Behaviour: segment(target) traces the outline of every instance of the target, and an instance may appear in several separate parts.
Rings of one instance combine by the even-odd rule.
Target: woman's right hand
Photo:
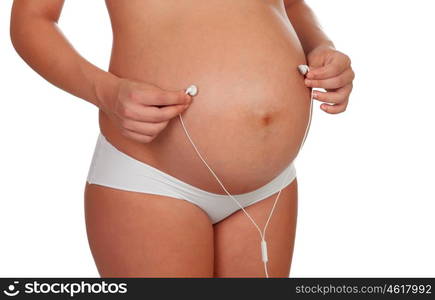
[[[118,82],[113,94],[109,97],[100,101],[100,107],[119,128],[123,135],[136,141],[143,143],[149,143],[166,127],[170,120],[188,108],[192,101],[192,96],[185,94],[185,90],[179,91],[167,91],[150,84],[128,80],[129,79],[120,79]]]

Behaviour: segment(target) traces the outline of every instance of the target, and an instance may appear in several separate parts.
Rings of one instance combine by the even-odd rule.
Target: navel
[[[261,122],[263,126],[268,126],[272,121],[272,116],[270,114],[266,114],[261,117]]]

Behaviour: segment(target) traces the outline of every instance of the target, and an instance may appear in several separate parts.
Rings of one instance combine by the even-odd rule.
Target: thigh
[[[213,243],[213,227],[207,215],[197,206],[187,201],[163,196],[125,191],[87,183],[85,191],[85,211],[86,225],[89,244],[98,270],[102,277],[212,277],[214,256]]]
[[[261,259],[260,236],[258,231],[241,209],[227,218],[214,225],[215,259],[214,277],[265,277],[264,265]],[[296,227],[297,211],[297,180],[295,179],[290,185],[283,189],[273,214],[266,231],[266,239],[268,247],[268,269],[269,277],[289,277],[291,262],[293,251]],[[262,231],[269,215],[277,194],[274,195],[245,208],[257,224]]]

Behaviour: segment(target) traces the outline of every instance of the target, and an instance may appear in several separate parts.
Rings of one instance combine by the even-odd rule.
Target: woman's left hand
[[[353,82],[355,75],[351,67],[351,61],[348,56],[336,50],[332,47],[326,46],[322,46],[312,50],[307,56],[308,64],[311,70],[306,74],[305,85],[312,88],[323,88],[328,92],[313,91],[313,97],[317,100],[324,102],[320,107],[327,113],[335,114],[340,113],[345,111],[348,104],[350,94],[353,87],[352,81]]]

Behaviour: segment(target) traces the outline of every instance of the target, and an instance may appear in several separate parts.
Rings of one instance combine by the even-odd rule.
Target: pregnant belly
[[[236,194],[247,192],[257,188],[271,180],[295,159],[308,123],[310,103],[310,91],[304,86],[303,77],[297,72],[297,65],[305,63],[305,58],[298,40],[289,22],[275,10],[268,7],[249,19],[227,14],[225,22],[198,16],[195,20],[179,18],[173,23],[168,22],[166,28],[155,32],[147,32],[147,38],[143,42],[115,39],[111,67],[111,71],[119,76],[151,83],[168,90],[181,90],[192,84],[197,85],[199,92],[182,116],[189,134],[205,159],[231,193]],[[172,119],[165,130],[149,144],[140,144],[127,140],[118,133],[102,112],[100,122],[104,134],[122,151],[188,183],[211,192],[225,194],[198,156],[189,142],[178,118]]]

